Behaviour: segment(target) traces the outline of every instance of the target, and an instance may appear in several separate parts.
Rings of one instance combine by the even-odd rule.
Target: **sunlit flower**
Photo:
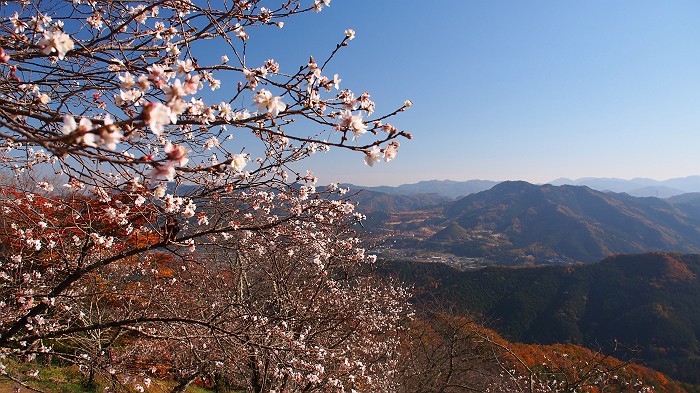
[[[278,114],[286,109],[286,104],[284,104],[279,96],[273,97],[271,92],[262,88],[253,98],[254,103],[258,104],[258,110],[261,111],[265,110],[273,117],[277,117]]]
[[[23,33],[28,26],[27,24],[19,19],[19,15],[16,11],[9,19],[15,30],[13,31],[16,33]]]
[[[166,51],[169,55],[177,57],[180,53],[180,49],[175,45],[171,43],[167,43],[166,47]]]
[[[193,200],[189,200],[189,202],[183,209],[182,213],[183,217],[188,218],[193,217],[195,213],[196,207],[196,205],[191,201]]]
[[[143,195],[137,195],[139,196],[135,199],[134,204],[138,207],[142,206],[146,201],[145,197],[141,196]]]
[[[132,89],[128,90],[120,90],[119,94],[114,96],[116,104],[120,106],[133,103],[133,104],[138,106],[140,104],[140,100],[143,95],[141,91],[137,89]]]
[[[331,0],[315,0],[314,3],[314,5],[312,7],[314,11],[319,12],[323,9],[324,6],[328,6],[329,8]]]
[[[70,36],[62,31],[57,30],[44,31],[44,37],[38,43],[42,52],[47,55],[57,52],[58,59],[63,60],[67,52],[74,48],[74,43]]]
[[[123,134],[119,130],[113,123],[113,121],[109,115],[107,115],[104,120],[104,126],[102,127],[99,135],[103,143],[107,148],[111,150],[115,150],[117,144],[123,139]]]
[[[95,134],[91,133],[93,126],[89,118],[81,118],[80,122],[76,123],[75,119],[70,115],[65,115],[63,119],[64,123],[62,131],[64,135],[70,135],[77,131],[78,135],[75,140],[79,143],[81,142],[88,146],[95,147]]]
[[[145,11],[145,5],[141,4],[136,7],[129,6],[129,14],[133,16],[134,16],[134,21],[135,19],[138,23],[145,24],[146,21],[148,16],[146,12]]]
[[[144,106],[143,116],[146,123],[155,135],[159,136],[163,133],[165,125],[172,124],[176,124],[177,118],[168,106],[158,103],[151,102]]]
[[[234,171],[238,172],[242,171],[247,164],[248,159],[248,155],[246,154],[237,154],[232,157],[231,163],[231,167],[235,170]]]
[[[339,90],[339,85],[341,81],[338,74],[334,74],[334,77],[332,83],[336,90]]]
[[[165,184],[161,183],[154,189],[154,196],[157,198],[163,198],[165,195],[167,190],[167,186]]]
[[[342,112],[341,117],[342,122],[341,124],[342,128],[352,131],[354,135],[353,139],[355,139],[359,136],[367,132],[367,126],[362,120],[362,115],[360,114],[352,115],[352,111],[346,110]]]
[[[184,93],[189,95],[194,94],[201,89],[203,85],[200,80],[201,79],[200,75],[195,75],[193,76],[187,75],[183,88]]]
[[[365,164],[371,167],[376,163],[380,161],[381,159],[381,153],[380,149],[376,146],[373,146],[371,150],[367,152],[366,153],[364,160]]]
[[[128,72],[127,72],[123,75],[119,75],[118,78],[121,82],[121,83],[120,87],[125,88],[127,89],[132,87],[135,83],[135,81],[133,75]]]
[[[384,161],[387,162],[393,160],[398,152],[398,147],[400,146],[399,142],[395,141],[389,144],[384,150]]]
[[[100,14],[96,12],[96,13],[86,19],[86,20],[91,27],[97,29],[101,29],[103,26],[103,20]]]
[[[178,74],[183,75],[184,75],[195,70],[191,59],[187,59],[186,61],[181,60],[177,60],[175,64],[175,69]]]
[[[137,88],[141,90],[141,91],[145,91],[149,89],[150,87],[150,81],[147,75],[140,75],[137,80],[136,84]]]
[[[162,87],[162,89],[165,94],[166,100],[170,101],[177,98],[183,98],[186,94],[184,87],[180,79],[175,79],[174,82],[168,85]]]
[[[234,113],[230,104],[225,102],[221,102],[218,106],[219,114],[220,117],[228,121],[232,119]]]

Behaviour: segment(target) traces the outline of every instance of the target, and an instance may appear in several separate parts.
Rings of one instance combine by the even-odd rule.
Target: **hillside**
[[[487,268],[474,271],[460,272],[440,264],[394,262],[386,265],[387,272],[398,275],[407,283],[418,287],[427,298],[438,298],[490,320],[493,328],[511,340],[541,344],[568,343],[580,344],[589,348],[610,350],[615,346],[631,349],[630,353],[643,363],[680,380],[700,384],[700,255],[686,255],[671,253],[652,253],[637,255],[615,255],[595,264],[572,266],[550,266],[534,268]]]
[[[469,195],[445,207],[443,229],[456,223],[468,232],[486,234],[492,244],[487,247],[476,245],[473,238],[447,241],[435,236],[427,242],[434,248],[441,248],[462,256],[486,256],[506,262],[524,256],[534,257],[538,262],[566,261],[593,262],[613,253],[633,253],[656,251],[700,252],[700,231],[697,215],[700,210],[656,198],[639,198],[624,194],[603,193],[583,186],[569,186],[535,185],[524,182],[503,182],[486,191]]]
[[[540,345],[509,342],[494,331],[465,316],[455,315],[433,309],[425,310],[418,307],[416,315],[400,333],[404,344],[399,358],[392,370],[393,383],[391,393],[458,393],[470,391],[502,393],[519,392],[641,392],[674,393],[697,392],[697,387],[686,385],[670,379],[660,372],[614,356],[623,354],[594,351],[572,344]],[[36,360],[28,363],[6,362],[6,374],[0,376],[0,392],[61,392],[88,393],[113,390],[109,376],[99,373],[92,383],[87,383],[79,366],[55,362],[51,365]],[[225,389],[215,375],[197,380],[182,390],[176,389],[176,378],[161,374],[139,389],[121,389],[125,391],[142,391],[148,393],[160,393],[178,391],[206,393],[228,391],[243,392],[244,389]],[[23,388],[10,378],[19,375],[26,376]]]

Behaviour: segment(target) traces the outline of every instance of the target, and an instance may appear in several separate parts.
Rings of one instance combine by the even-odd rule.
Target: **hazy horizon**
[[[414,181],[402,182],[383,183],[371,184],[349,182],[340,182],[343,183],[352,184],[356,186],[374,187],[379,186],[391,186],[393,187],[408,184],[414,184],[423,182],[438,181],[444,181],[463,182],[475,180],[500,182],[509,181],[523,181],[534,184],[547,184],[561,180],[574,181],[572,182],[587,180],[585,179],[608,180],[633,181],[637,179],[642,180],[648,180],[658,182],[663,182],[671,180],[690,178],[700,176],[700,175],[688,175],[686,176],[681,176],[661,179],[641,176],[630,178],[604,177],[588,176],[574,178],[568,177],[562,177],[546,180],[548,181],[535,181],[519,178],[499,179],[477,178],[465,178],[461,179],[443,178],[427,178]],[[328,183],[320,182],[322,184],[326,184]]]

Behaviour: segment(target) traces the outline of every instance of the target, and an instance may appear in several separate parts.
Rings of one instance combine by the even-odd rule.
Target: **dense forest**
[[[383,266],[386,273],[399,275],[405,282],[415,286],[424,298],[437,298],[449,303],[466,313],[473,313],[510,340],[541,344],[571,343],[605,351],[622,350],[625,358],[637,360],[682,381],[700,384],[700,361],[698,343],[700,327],[700,256],[671,253],[650,253],[639,255],[614,255],[594,264],[570,266],[548,266],[532,268],[486,268],[474,271],[457,271],[442,264],[391,262]]]

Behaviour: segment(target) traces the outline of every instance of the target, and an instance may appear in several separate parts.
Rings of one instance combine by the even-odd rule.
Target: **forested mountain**
[[[672,253],[651,253],[638,255],[614,255],[594,264],[571,266],[549,266],[533,268],[488,268],[472,271],[461,272],[442,264],[395,262],[385,264],[385,272],[398,275],[407,283],[413,285],[427,298],[438,299],[457,306],[465,312],[478,314],[490,321],[490,325],[510,340],[544,344],[571,342],[595,349],[610,350],[613,346],[630,348],[630,355],[639,358],[642,362],[675,378],[692,383],[700,383],[700,278],[700,255],[687,255]]]
[[[524,182],[503,182],[486,191],[467,196],[447,206],[444,210],[444,228],[450,228],[452,234],[445,239],[444,232],[438,232],[428,243],[459,255],[470,256],[484,256],[496,259],[506,260],[529,254],[539,261],[558,260],[593,262],[613,253],[636,253],[656,250],[663,251],[700,252],[700,210],[688,202],[678,203],[656,198],[637,198],[626,194],[604,193],[582,186],[569,186],[535,185]],[[492,242],[487,246],[468,233],[487,233]],[[460,227],[468,234],[461,239],[455,235]]]

